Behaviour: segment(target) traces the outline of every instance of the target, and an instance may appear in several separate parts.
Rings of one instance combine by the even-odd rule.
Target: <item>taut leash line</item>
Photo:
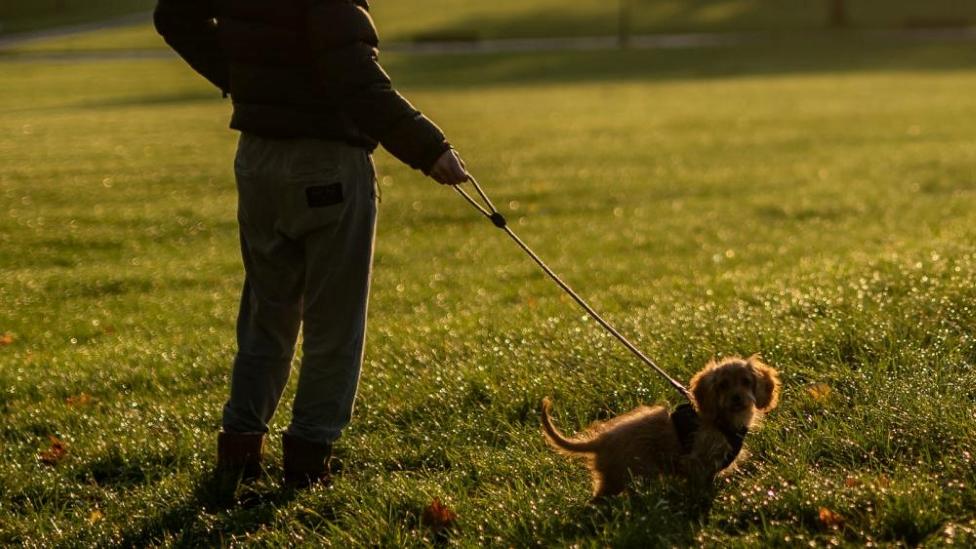
[[[496,226],[506,232],[511,239],[562,289],[595,320],[638,358],[653,369],[686,398],[691,401],[692,397],[688,389],[670,376],[650,358],[643,353],[599,314],[550,268],[507,224],[506,219],[496,208],[473,176],[469,176],[469,180],[485,205],[480,204],[459,185],[453,185],[454,189],[469,203]]]

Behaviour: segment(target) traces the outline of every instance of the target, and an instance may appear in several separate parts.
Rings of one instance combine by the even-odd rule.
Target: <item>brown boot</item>
[[[283,436],[283,460],[285,485],[292,488],[309,488],[316,485],[326,486],[331,484],[331,471],[329,466],[332,450],[332,445],[311,442],[286,433]]]
[[[235,500],[241,482],[254,480],[260,477],[262,473],[261,463],[264,438],[264,434],[259,433],[243,434],[220,432],[218,436],[217,453],[217,463],[210,486],[210,496],[215,504],[222,507],[232,505]]]
[[[264,440],[264,434],[258,433],[240,434],[222,432],[218,434],[217,465],[217,471],[240,472],[241,479],[247,482],[261,477],[262,469],[261,465]]]

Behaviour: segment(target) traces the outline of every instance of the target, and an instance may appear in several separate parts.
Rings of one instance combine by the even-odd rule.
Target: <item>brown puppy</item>
[[[594,498],[618,494],[624,490],[630,477],[672,474],[686,476],[698,489],[710,483],[716,474],[730,466],[738,455],[745,435],[762,414],[776,408],[781,384],[777,371],[753,356],[747,359],[728,358],[718,362],[712,361],[693,377],[690,389],[694,397],[693,405],[681,405],[673,413],[663,406],[642,406],[608,421],[595,424],[577,438],[567,439],[553,425],[550,417],[551,403],[547,397],[542,402],[542,422],[544,433],[551,444],[562,453],[585,458],[592,474]]]

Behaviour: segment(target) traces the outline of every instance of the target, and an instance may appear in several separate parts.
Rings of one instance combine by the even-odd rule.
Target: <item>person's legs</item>
[[[244,283],[237,325],[238,351],[234,360],[230,396],[223,410],[223,430],[230,433],[266,433],[288,379],[300,322],[301,299],[291,302],[280,302],[258,289],[259,285],[251,275],[247,275]],[[242,248],[246,245],[242,234]]]
[[[308,233],[304,239],[306,260],[303,318],[303,358],[293,410],[293,419],[286,433],[292,437],[324,447],[332,443],[350,421],[358,384],[365,340],[366,316],[376,218],[375,176],[371,159],[365,151],[341,145],[333,148],[341,158],[338,178],[342,183],[343,205],[336,223]]]
[[[281,189],[292,147],[289,142],[262,139],[244,134],[241,139],[235,164],[239,201],[238,216],[245,277],[237,325],[237,350],[232,375],[230,397],[224,408],[222,427],[227,434],[266,433],[288,379],[301,319],[302,295],[304,284],[304,248],[301,242],[290,239],[281,232]]]
[[[231,396],[224,409],[224,435],[264,434],[287,381],[300,319],[305,318],[303,357],[292,422],[283,440],[286,481],[297,486],[328,480],[327,461],[333,442],[350,419],[362,358],[376,210],[375,177],[368,152],[340,143],[317,140],[274,141],[244,135],[241,140],[236,165],[240,201],[239,216],[246,279],[238,322],[238,349],[231,386]]]
[[[219,504],[230,504],[241,481],[260,477],[264,437],[288,379],[300,322],[304,281],[304,248],[301,242],[290,240],[280,230],[280,190],[291,147],[290,142],[267,140],[242,133],[235,162],[241,247],[245,276],[237,322],[237,351],[232,372],[230,396],[223,409],[222,428],[217,440],[217,462],[213,487]]]

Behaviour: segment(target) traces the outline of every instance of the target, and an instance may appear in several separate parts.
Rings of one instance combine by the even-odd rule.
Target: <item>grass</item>
[[[562,0],[497,0],[493,2],[473,2],[466,0],[387,1],[372,4],[371,11],[383,41],[496,39],[500,38],[612,35],[618,32],[618,3],[595,0],[575,0],[570,11]],[[629,25],[634,33],[771,31],[792,33],[801,30],[821,29],[826,25],[828,0],[630,0],[632,17]],[[853,28],[900,28],[908,26],[964,26],[976,23],[976,4],[951,0],[929,0],[923,3],[909,0],[847,0],[849,25]],[[118,28],[23,45],[19,49],[37,51],[139,49],[164,48],[163,42],[152,32],[147,18],[146,24]]]
[[[151,10],[156,3],[152,0],[5,0],[0,6],[0,33],[16,33],[40,30],[47,28],[91,22]]]
[[[398,40],[416,38],[482,38],[616,34],[619,23],[619,1],[575,0],[571,9],[566,9],[566,3],[556,0],[473,2],[462,0],[436,0],[423,3],[422,8],[412,1],[378,2],[371,8],[383,36]],[[633,31],[646,33],[675,32],[755,31],[810,29],[822,29],[828,22],[828,0],[623,0],[628,3],[631,16],[629,23]],[[955,24],[976,23],[976,7],[956,0],[932,0],[922,3],[905,0],[847,0],[849,23],[855,27],[897,27],[920,22]]]
[[[719,50],[388,58],[388,68],[411,98],[440,122],[522,236],[617,325],[679,378],[686,379],[711,356],[759,352],[782,372],[786,386],[782,405],[746,443],[751,455],[740,471],[719,485],[710,515],[697,514],[684,503],[678,486],[650,484],[600,510],[587,506],[588,478],[580,466],[553,454],[542,441],[536,409],[542,395],[554,396],[558,424],[569,432],[643,402],[678,400],[666,385],[633,360],[555,289],[513,245],[450,192],[378,154],[383,192],[367,354],[355,419],[338,445],[344,471],[333,489],[287,496],[272,481],[256,486],[241,506],[226,510],[202,508],[195,494],[210,468],[221,403],[226,398],[239,272],[231,161],[235,136],[226,127],[229,105],[176,60],[33,62],[0,59],[0,306],[0,364],[0,545],[427,545],[443,542],[418,519],[435,496],[458,513],[458,524],[445,538],[458,545],[735,546],[972,544],[976,535],[976,475],[973,461],[976,330],[976,150],[974,51],[969,44],[895,44],[826,38]],[[269,444],[271,473],[280,474],[279,436]],[[51,455],[51,435],[66,443],[64,456]],[[273,434],[288,424],[288,405],[275,418]]]

